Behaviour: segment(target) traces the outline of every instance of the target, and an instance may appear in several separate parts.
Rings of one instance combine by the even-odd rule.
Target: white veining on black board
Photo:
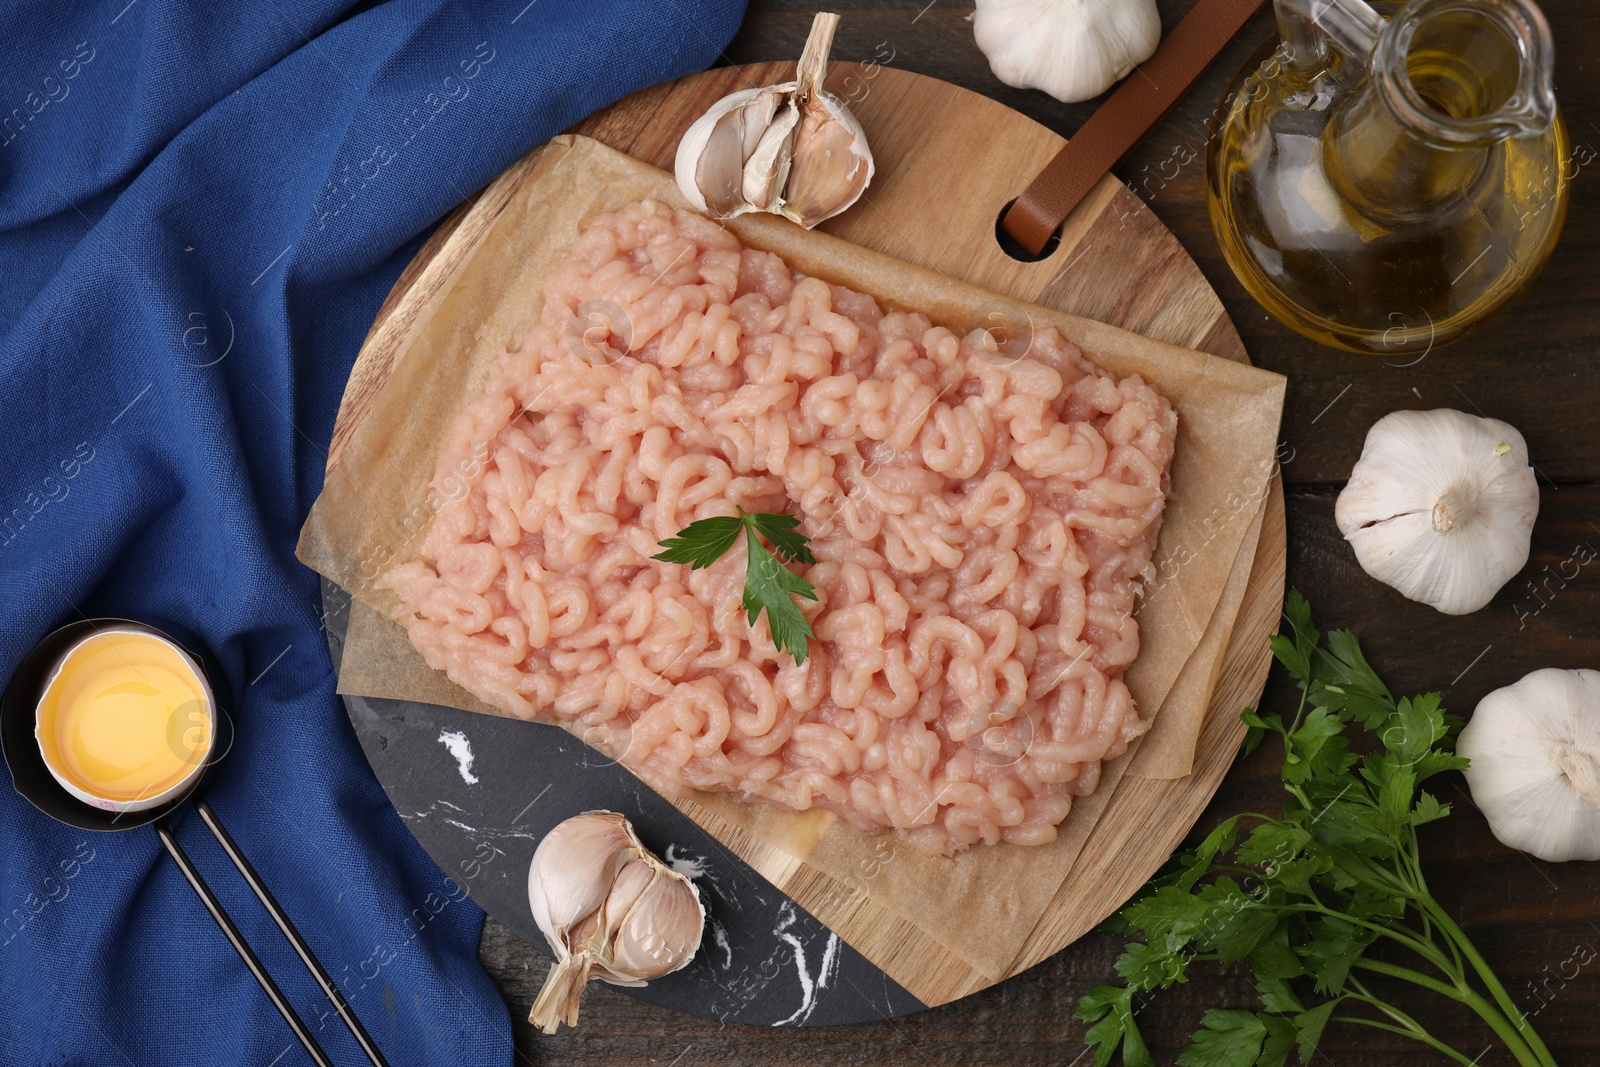
[[[434,815],[437,809],[442,807],[464,813],[464,809],[446,800],[439,799],[431,802],[427,810],[423,811],[415,811],[409,814],[405,813],[400,813],[403,820],[426,819]]]
[[[698,857],[680,854],[678,846],[669,844],[665,851],[664,858],[668,865],[677,873],[692,880],[700,879],[707,876],[705,861]]]
[[[798,920],[797,909],[787,901],[781,907],[781,920],[773,931],[774,936],[791,947],[801,991],[801,1003],[789,1017],[773,1022],[772,1026],[803,1025],[815,1010],[819,993],[827,987],[837,965],[839,937],[830,931],[815,978],[809,971],[804,944],[790,929]]]
[[[721,923],[714,919],[709,919],[714,942],[723,953],[724,959],[720,969],[725,971],[731,968],[733,960],[733,953],[729,941],[726,929]]]
[[[469,785],[477,784],[480,780],[472,771],[474,756],[470,741],[463,731],[442,730],[437,739],[457,762],[459,772],[464,782]]]
[[[454,827],[474,837],[488,839],[519,839],[537,841],[541,839],[540,835],[508,828],[504,829],[492,827],[476,827],[450,815],[440,814],[438,809],[444,808],[460,814],[466,814],[464,809],[448,801],[440,799],[431,802],[427,810],[401,814],[402,819],[408,821],[430,819],[437,815],[439,821]]]
[[[443,821],[464,831],[471,835],[479,835],[486,839],[520,839],[534,841],[542,840],[539,835],[510,829],[501,829],[492,827],[478,828],[470,826],[458,820],[446,817]]]

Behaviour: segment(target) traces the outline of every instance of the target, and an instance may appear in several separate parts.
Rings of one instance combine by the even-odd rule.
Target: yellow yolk
[[[190,660],[169,642],[148,633],[113,631],[92,635],[69,652],[39,703],[37,735],[43,757],[55,772],[89,794],[112,801],[132,801],[156,796],[181,783],[206,757],[211,742],[212,722],[207,690]]]

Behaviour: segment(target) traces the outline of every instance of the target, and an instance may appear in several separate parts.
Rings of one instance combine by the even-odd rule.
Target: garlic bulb
[[[607,811],[590,811],[561,822],[539,843],[529,869],[529,902],[535,921],[551,945],[557,961],[535,1001],[528,1019],[546,1033],[555,1033],[561,1023],[576,1025],[582,988],[591,977],[624,986],[639,986],[686,966],[695,956],[704,930],[704,907],[692,882],[657,859],[639,840],[625,816]]]
[[[1410,598],[1456,616],[1481,609],[1526,563],[1540,497],[1523,436],[1507,423],[1448,409],[1394,412],[1379,420],[1368,432],[1363,451],[1336,503],[1335,521],[1367,573]]]
[[[1532,672],[1513,685],[1491,692],[1480,702],[1458,738],[1456,752],[1472,761],[1465,774],[1474,801],[1483,812],[1497,840],[1547,861],[1600,860],[1600,671],[1546,669]]]
[[[997,78],[1010,86],[1039,89],[1064,102],[1076,102],[1098,96],[1154,53],[1161,36],[1161,23],[1155,0],[977,0],[973,22],[975,38]]]
[[[782,215],[808,228],[847,209],[860,198],[874,174],[874,162],[860,124],[840,99],[823,90],[828,55],[839,16],[822,12],[815,17],[794,82],[733,93],[718,102],[686,131],[676,153],[675,173],[678,186],[693,207],[720,219],[758,210]]]

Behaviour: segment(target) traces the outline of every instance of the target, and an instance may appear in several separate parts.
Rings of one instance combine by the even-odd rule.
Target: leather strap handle
[[[1151,58],[1137,68],[1090,118],[1016,200],[1001,221],[1005,232],[1036,256],[1085,195],[1166,113],[1263,4],[1265,0],[1199,0],[1184,19],[1167,35]]]

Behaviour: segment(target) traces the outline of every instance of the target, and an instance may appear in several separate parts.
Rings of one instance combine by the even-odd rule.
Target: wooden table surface
[[[1571,206],[1562,242],[1527,298],[1477,335],[1407,366],[1319,347],[1271,321],[1246,295],[1221,259],[1206,217],[1202,168],[1208,121],[1234,71],[1272,28],[1270,13],[1261,13],[1116,173],[1142,196],[1197,260],[1226,305],[1254,362],[1291,378],[1284,424],[1289,523],[1289,582],[1308,595],[1321,625],[1356,629],[1372,662],[1397,693],[1442,689],[1448,707],[1464,715],[1487,693],[1541,667],[1600,667],[1600,566],[1576,566],[1600,547],[1600,130],[1600,11],[1591,0],[1542,0],[1557,43],[1556,83],[1575,148]],[[684,1067],[1032,1064],[1068,1067],[1091,1062],[1071,1009],[1080,995],[1109,977],[1121,939],[1095,933],[1032,970],[964,1000],[914,1016],[872,1025],[795,1030],[712,1024],[643,1005],[604,986],[589,987],[579,1029],[545,1037],[522,1022],[548,967],[544,958],[489,920],[479,954],[507,998],[516,1027],[517,1063]],[[1373,421],[1396,408],[1453,407],[1504,419],[1524,432],[1543,490],[1531,561],[1487,608],[1453,619],[1406,600],[1363,574],[1333,524],[1333,503]],[[1424,870],[1437,896],[1467,931],[1535,1023],[1563,1067],[1600,1064],[1600,864],[1544,864],[1495,843],[1456,774],[1438,789],[1457,812],[1422,831]],[[834,5],[843,16],[833,53],[837,59],[881,62],[950,81],[993,97],[1070,137],[1094,104],[1069,105],[1000,84],[972,41],[970,0],[883,0]],[[1170,1064],[1208,1006],[1255,1006],[1244,975],[1217,973],[1160,995],[1140,1016],[1157,1064]],[[724,58],[734,64],[798,56],[815,7],[797,0],[756,0]],[[1420,1067],[1449,1061],[1401,1038],[1337,1023],[1326,1032],[1316,1062],[1347,1067]],[[1278,763],[1265,747],[1234,767],[1195,835],[1237,810],[1277,810]],[[1473,1057],[1490,1046],[1490,1031],[1465,1010],[1405,987],[1392,996],[1432,1032]],[[1176,24],[1193,0],[1158,0],[1166,29]],[[1292,691],[1275,672],[1262,704],[1282,707]],[[1479,1061],[1486,1066],[1513,1062],[1496,1047]]]

